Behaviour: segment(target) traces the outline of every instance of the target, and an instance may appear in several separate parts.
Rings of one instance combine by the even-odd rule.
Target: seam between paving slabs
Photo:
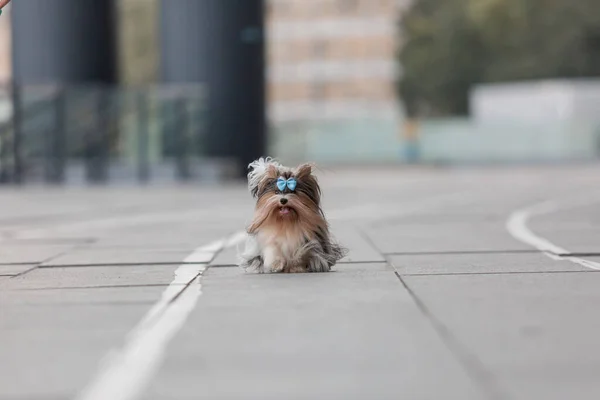
[[[384,253],[382,253],[370,237],[364,230],[360,230],[360,234],[369,245],[387,260],[388,265],[394,269],[394,274],[412,299],[417,307],[423,315],[430,323],[437,334],[445,345],[456,358],[467,374],[472,380],[490,399],[497,400],[504,400],[508,398],[507,394],[499,387],[492,372],[488,370],[480,359],[475,355],[469,352],[441,321],[436,318],[411,288],[407,284]]]
[[[15,278],[20,277],[38,268],[38,265],[36,265],[28,264],[32,266],[31,267],[25,270],[13,275],[10,277],[11,279]]]
[[[472,379],[489,395],[491,399],[499,400],[509,398],[498,385],[492,373],[486,368],[481,360],[475,355],[469,352],[441,321],[435,317],[423,302],[402,278],[396,270],[395,275],[412,298],[417,306],[430,322],[435,330],[449,349],[463,366]]]
[[[42,288],[20,289],[9,289],[12,291],[29,291],[52,290],[92,289],[121,288],[146,287],[167,287],[171,284],[130,284],[126,285],[104,285],[90,286],[68,287],[50,287]],[[18,275],[9,277],[8,279],[23,275],[39,268],[47,269],[51,268],[74,267],[107,266],[107,264],[91,265],[70,265],[42,266],[42,264],[62,255],[69,251],[74,250],[74,248],[70,249],[48,258],[32,268]],[[215,260],[218,255],[223,251],[224,247],[221,247],[218,251],[214,253],[213,257],[207,263],[195,262],[187,263],[183,261],[175,263],[158,263],[150,264],[146,263],[136,264],[128,264],[125,266],[148,265],[195,265],[206,264],[205,270],[207,270],[211,267],[210,263]],[[182,288],[169,303],[170,304],[177,300],[186,289],[190,286],[193,281],[203,274],[199,273],[195,277],[185,284],[181,284]],[[124,266],[124,264],[115,264],[110,266]]]
[[[381,253],[387,256],[417,256],[440,255],[470,255],[487,254],[492,255],[499,254],[497,255],[508,254],[533,254],[540,253],[539,250],[533,249],[508,249],[504,250],[468,250],[446,251],[437,251],[397,252],[387,252]]]
[[[596,252],[567,252],[569,253],[556,254],[557,256],[566,257],[600,257],[600,253]]]
[[[0,266],[23,266],[36,265],[40,262],[0,262]]]
[[[45,259],[40,262],[30,263],[33,267],[16,275],[15,275],[11,278],[21,277],[35,270],[45,263],[50,262],[55,259],[64,255],[71,251],[75,250],[85,245],[83,244],[78,244],[80,245],[75,245],[72,247],[56,254]]]
[[[552,270],[550,271],[516,271],[494,272],[458,272],[436,273],[403,273],[400,275],[405,276],[417,277],[424,276],[465,276],[488,275],[520,275],[543,274],[577,274],[581,273],[588,274],[600,273],[600,270]],[[397,270],[393,262],[389,261],[388,264],[390,264],[397,272]]]
[[[127,262],[105,263],[73,264],[56,264],[42,265],[37,266],[41,269],[64,268],[71,268],[94,267],[107,267],[140,266],[168,266],[191,265],[197,265],[206,264],[206,262],[192,262],[178,261],[156,262],[148,261],[150,262]]]
[[[7,291],[22,291],[20,292],[29,291],[55,290],[62,290],[85,289],[109,289],[116,288],[114,289],[127,288],[150,287],[168,287],[170,284],[119,284],[115,285],[107,285],[85,286],[76,286],[54,287],[39,287],[37,288],[7,289]],[[177,285],[183,287],[188,284],[179,284]]]

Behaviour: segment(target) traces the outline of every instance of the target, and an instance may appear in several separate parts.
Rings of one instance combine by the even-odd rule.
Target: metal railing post
[[[142,183],[147,183],[150,177],[149,164],[149,103],[147,92],[142,89],[138,92],[136,105],[137,109],[137,128],[138,173],[138,180]]]
[[[13,162],[12,181],[17,184],[20,184],[24,182],[23,172],[22,155],[21,149],[23,124],[22,117],[23,108],[22,99],[22,87],[15,83],[13,83],[12,93],[13,111],[13,133],[12,144]]]

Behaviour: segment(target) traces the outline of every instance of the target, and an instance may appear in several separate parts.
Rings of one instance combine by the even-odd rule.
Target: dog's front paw
[[[270,269],[272,273],[279,273],[284,271],[285,264],[282,260],[278,260],[274,262],[273,262]]]
[[[250,259],[249,260],[243,259],[240,265],[240,266],[245,272],[249,272],[264,273],[264,264],[262,258],[263,257],[258,256]]]
[[[302,265],[293,265],[288,268],[286,268],[286,272],[291,273],[307,273],[308,271],[306,267]]]

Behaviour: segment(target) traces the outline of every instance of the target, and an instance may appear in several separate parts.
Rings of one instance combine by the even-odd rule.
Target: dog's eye
[[[280,190],[276,190],[275,193],[275,194],[279,194],[278,195],[282,193]]]

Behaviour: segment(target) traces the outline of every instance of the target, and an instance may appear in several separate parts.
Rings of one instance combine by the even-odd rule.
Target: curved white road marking
[[[540,251],[556,255],[561,255],[568,254],[569,251],[556,245],[545,239],[535,234],[528,228],[527,223],[532,216],[552,213],[559,210],[557,203],[549,201],[513,212],[509,218],[506,225],[507,229],[512,236],[520,241],[529,245]]]
[[[506,228],[511,235],[516,239],[535,248],[554,260],[566,260],[590,269],[600,270],[600,263],[587,260],[569,255],[571,252],[554,244],[547,239],[540,236],[531,231],[527,225],[528,220],[532,217],[538,215],[550,214],[562,210],[585,206],[600,202],[599,198],[593,198],[570,204],[565,206],[560,206],[556,201],[548,201],[541,203],[519,210],[513,212],[507,221]]]
[[[140,397],[147,384],[160,366],[166,347],[172,338],[181,328],[194,308],[201,293],[201,277],[209,263],[220,250],[234,246],[245,238],[244,232],[239,232],[232,236],[198,248],[184,260],[188,262],[205,261],[197,264],[183,264],[176,269],[174,279],[164,291],[160,300],[155,304],[127,337],[124,346],[120,349],[115,349],[104,358],[93,381],[77,396],[77,400],[132,400]]]

